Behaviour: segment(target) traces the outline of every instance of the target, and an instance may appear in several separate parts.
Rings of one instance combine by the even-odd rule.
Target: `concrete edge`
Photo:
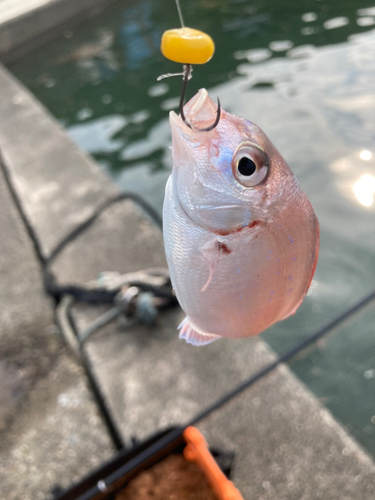
[[[30,10],[1,24],[0,25],[0,59],[2,62],[9,63],[25,55],[31,51],[56,37],[60,35],[63,31],[76,25],[87,18],[97,14],[109,6],[120,0],[54,0],[49,3]]]
[[[67,234],[90,216],[103,203],[120,194],[120,190],[98,164],[72,141],[58,122],[30,91],[23,86],[9,71],[0,64],[0,84],[2,95],[0,102],[0,146],[4,160],[8,166],[10,178],[25,213],[33,227],[44,255],[48,256],[52,250]]]
[[[301,380],[297,376],[289,367],[285,362],[279,365],[277,369],[282,372],[287,373],[289,377],[293,378],[298,384],[302,386],[307,393],[314,399],[321,410],[321,416],[327,426],[333,429],[339,436],[343,444],[352,450],[355,450],[358,459],[366,466],[375,466],[374,460],[372,458],[369,454],[353,436],[349,434],[339,422],[332,414],[319,400],[309,387]],[[261,340],[260,348],[267,352],[277,360],[278,354],[263,340]]]

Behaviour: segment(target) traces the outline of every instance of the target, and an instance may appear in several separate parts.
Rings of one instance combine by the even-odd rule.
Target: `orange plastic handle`
[[[212,487],[217,495],[219,500],[244,500],[240,493],[234,485],[224,474],[220,469],[208,449],[207,444],[203,436],[197,428],[191,426],[184,429],[183,436],[187,444],[183,452],[186,460],[192,461],[196,461],[204,473]]]

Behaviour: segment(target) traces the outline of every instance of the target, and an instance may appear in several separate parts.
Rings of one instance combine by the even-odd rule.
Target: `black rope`
[[[46,261],[41,245],[31,224],[19,198],[13,183],[9,167],[8,166],[0,148],[0,167],[2,171],[8,188],[15,205],[24,224],[27,233],[34,247],[35,252],[39,261],[42,266],[44,266]]]
[[[161,452],[164,448],[169,447],[181,437],[183,430],[187,427],[196,425],[229,402],[277,368],[282,363],[288,361],[332,330],[375,300],[375,290],[368,295],[337,318],[284,354],[249,378],[211,405],[201,412],[183,427],[176,427],[164,435],[149,447],[127,462],[106,478],[106,485],[110,491],[124,475],[128,473],[155,455]],[[79,500],[89,500],[95,497],[100,491],[96,484],[76,499]]]
[[[86,354],[84,349],[80,348],[80,360],[84,369],[96,401],[97,405],[105,423],[109,434],[117,451],[125,448],[124,443],[120,432],[112,416],[110,411],[105,402],[105,398],[99,385],[96,380],[90,359]],[[67,319],[76,336],[78,336],[77,331],[76,324],[72,315],[70,307],[68,309]]]
[[[117,292],[99,288],[91,289],[86,288],[75,285],[58,285],[53,274],[49,269],[51,264],[65,248],[79,236],[92,226],[102,213],[113,205],[124,200],[131,200],[144,209],[144,210],[161,229],[162,225],[162,220],[158,213],[146,202],[139,196],[133,193],[128,193],[124,192],[117,195],[107,200],[98,207],[91,216],[76,227],[61,240],[52,251],[48,258],[44,259],[43,268],[43,279],[46,292],[59,302],[63,296],[67,294],[72,296],[77,300],[82,302],[107,304],[112,303]]]
[[[110,411],[106,405],[105,401],[94,375],[89,361],[84,353],[82,353],[81,361],[99,410],[107,427],[109,434],[116,449],[120,451],[124,446],[121,435],[117,428]],[[13,184],[9,169],[0,150],[0,169],[4,175],[6,183],[30,239],[34,247],[38,259],[44,273],[48,273],[48,260],[44,255],[38,238],[34,229],[27,216]],[[60,243],[52,253],[54,258],[65,246]],[[75,326],[69,314],[69,320],[73,329]],[[67,245],[71,240],[68,235],[65,239]],[[90,219],[98,217],[99,213],[95,213]],[[55,285],[57,290],[62,290],[65,288]],[[53,279],[51,274],[50,286],[53,286]],[[96,212],[103,211],[103,205]],[[78,235],[81,231],[74,230]],[[82,294],[85,290],[81,290]]]
[[[58,302],[66,294],[70,295],[81,301],[101,303],[112,303],[117,292],[97,289],[87,289],[74,285],[68,285],[62,286],[56,283],[55,278],[49,268],[54,259],[72,242],[81,234],[92,225],[105,210],[114,204],[127,199],[132,200],[142,207],[145,211],[160,228],[162,225],[162,221],[158,213],[139,196],[132,193],[122,193],[102,203],[89,218],[75,228],[60,241],[48,257],[44,255],[41,244],[34,228],[31,223],[21,202],[13,182],[10,170],[0,149],[0,169],[3,173],[6,184],[34,248],[37,258],[41,266],[45,291]],[[109,410],[96,380],[89,360],[82,349],[81,361],[100,412],[104,420],[113,443],[117,450],[123,449],[124,445],[121,435]],[[75,329],[75,325],[70,313],[68,319],[73,329]],[[173,303],[177,302],[175,296],[173,296]],[[162,289],[160,295],[164,294]]]
[[[96,209],[93,214],[75,228],[60,241],[52,251],[50,255],[46,260],[47,265],[50,265],[53,261],[69,243],[73,242],[75,239],[92,225],[104,211],[113,205],[124,200],[128,199],[133,201],[143,208],[156,224],[161,228],[162,226],[162,220],[158,213],[146,202],[139,196],[133,193],[125,192],[117,195],[107,200]]]
[[[205,409],[192,419],[183,427],[178,427],[173,429],[161,438],[150,447],[143,451],[106,478],[106,483],[109,488],[114,484],[122,477],[129,472],[140,465],[146,460],[158,453],[166,447],[169,446],[180,437],[184,429],[189,426],[194,426],[198,424],[260,380],[277,368],[280,364],[290,360],[305,349],[328,333],[375,300],[375,290],[368,295],[341,315],[313,334],[293,348],[282,355],[273,362],[263,368],[211,405]],[[88,500],[94,497],[99,491],[98,487],[94,486],[76,500]]]
[[[94,298],[94,293],[98,302],[104,300],[114,293],[106,290],[92,290],[82,289],[73,285],[60,286],[55,283],[53,276],[49,271],[48,266],[67,245],[92,225],[102,212],[115,203],[127,199],[131,199],[140,205],[155,221],[161,228],[162,222],[158,214],[140,197],[131,193],[125,193],[115,196],[104,203],[85,221],[68,234],[55,248],[47,259],[43,254],[40,243],[19,199],[12,182],[11,175],[0,152],[0,166],[4,173],[5,178],[12,196],[32,242],[45,274],[45,284],[50,292],[57,300],[64,294],[79,295],[89,301]],[[296,346],[246,380],[193,418],[188,425],[195,425],[229,402],[258,381],[270,373],[281,364],[288,361],[328,333],[375,300],[375,290],[321,329],[308,337]],[[116,429],[93,375],[86,362],[85,369],[94,390],[100,408],[105,410],[107,422],[111,422],[111,434],[117,434],[114,440],[117,447],[122,446],[121,437]],[[156,449],[160,446],[165,445],[175,439],[179,431],[175,430],[165,436],[152,447]]]
[[[14,186],[9,168],[0,150],[0,165],[3,171],[6,182],[12,197],[21,217],[34,248],[42,269],[43,281],[45,291],[49,295],[58,303],[64,295],[70,295],[79,301],[89,303],[111,304],[118,291],[111,291],[104,288],[98,288],[92,289],[83,287],[75,284],[59,285],[50,269],[52,263],[65,248],[79,236],[92,226],[102,213],[113,205],[125,200],[131,200],[141,207],[156,224],[160,229],[162,226],[162,220],[159,214],[146,202],[137,194],[126,192],[118,194],[102,203],[89,217],[70,232],[61,240],[51,252],[49,256],[45,256],[41,244],[21,202]],[[165,298],[169,298],[172,304],[176,303],[175,297],[166,289],[152,290],[155,295]],[[143,291],[150,291],[146,284],[137,284]]]

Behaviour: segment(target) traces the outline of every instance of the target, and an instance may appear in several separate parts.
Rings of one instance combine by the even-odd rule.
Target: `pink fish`
[[[215,119],[217,106],[208,95],[203,88],[184,107],[186,119],[194,128],[189,128],[178,115],[171,111],[173,170],[167,184],[163,211],[165,250],[173,286],[186,317],[180,326],[180,337],[195,345],[204,345],[220,337],[241,338],[256,335],[275,323],[295,313],[307,292],[317,263],[319,243],[319,225],[312,206],[290,169],[266,135],[253,123],[222,110],[219,123],[212,131],[204,132],[195,129],[210,126]]]

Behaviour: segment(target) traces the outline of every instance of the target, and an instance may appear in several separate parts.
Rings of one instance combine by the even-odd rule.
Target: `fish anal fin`
[[[180,331],[179,338],[185,339],[186,342],[196,346],[206,345],[222,337],[215,334],[204,333],[198,332],[195,328],[190,322],[189,317],[186,317],[179,326],[178,328]]]

